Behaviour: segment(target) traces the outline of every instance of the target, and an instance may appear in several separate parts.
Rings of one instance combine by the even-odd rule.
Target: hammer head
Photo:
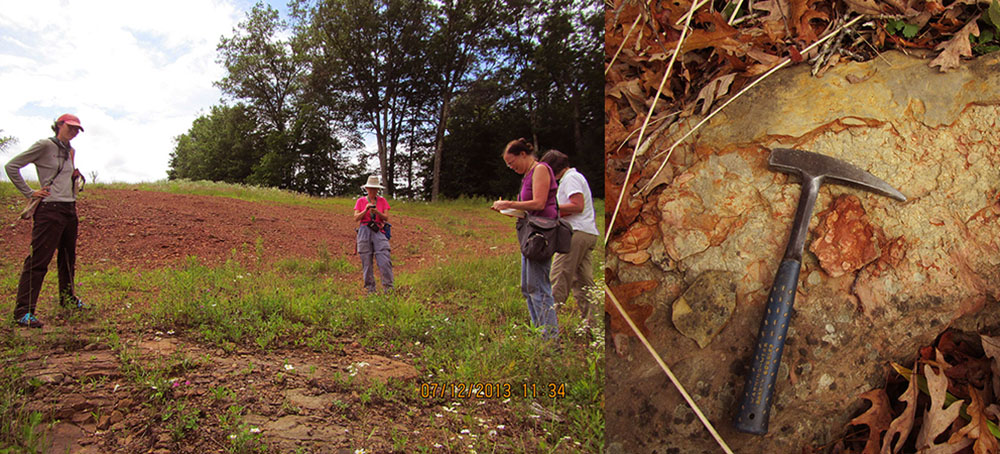
[[[782,172],[798,174],[804,179],[812,178],[824,180],[831,179],[857,186],[905,202],[907,197],[884,181],[867,172],[844,161],[820,154],[802,150],[778,148],[772,150],[769,159],[770,166]]]

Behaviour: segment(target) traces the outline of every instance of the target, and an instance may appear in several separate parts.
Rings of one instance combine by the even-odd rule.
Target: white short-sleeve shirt
[[[585,177],[573,168],[568,168],[558,183],[557,202],[560,204],[568,204],[571,195],[579,193],[583,195],[584,203],[584,208],[582,212],[569,215],[563,217],[570,225],[574,231],[581,231],[595,235],[599,235],[595,220],[595,216],[591,191]]]

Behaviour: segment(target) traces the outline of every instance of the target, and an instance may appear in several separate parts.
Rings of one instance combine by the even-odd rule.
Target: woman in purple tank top
[[[491,207],[495,210],[514,209],[526,211],[530,214],[554,219],[558,217],[556,197],[558,185],[551,169],[547,164],[539,162],[534,153],[534,147],[523,137],[507,144],[502,156],[507,166],[523,177],[518,201],[497,200]],[[558,323],[549,275],[552,261],[551,257],[544,261],[531,260],[522,255],[521,266],[521,290],[526,300],[532,324],[536,327],[541,327],[543,339],[554,339],[558,337]]]

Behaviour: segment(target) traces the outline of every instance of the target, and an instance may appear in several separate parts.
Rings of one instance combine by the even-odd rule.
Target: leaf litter
[[[872,454],[918,453],[927,454],[951,454],[955,453],[996,454],[1000,451],[1000,429],[997,425],[1000,412],[997,389],[1000,379],[998,359],[1000,355],[1000,338],[949,329],[941,334],[934,345],[923,347],[910,368],[893,363],[884,387],[870,390],[856,397],[869,401],[871,405],[848,423],[843,436],[828,446],[808,448],[804,452],[818,452]]]

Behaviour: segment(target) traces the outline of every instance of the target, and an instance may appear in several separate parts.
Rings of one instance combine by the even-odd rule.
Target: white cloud
[[[100,181],[153,181],[165,178],[174,137],[187,131],[194,119],[220,101],[221,93],[212,84],[223,76],[223,70],[215,61],[220,36],[229,35],[252,5],[245,0],[177,0],[170,2],[123,0],[37,0],[29,2],[7,2],[0,11],[0,121],[1,134],[16,137],[19,142],[0,157],[3,163],[38,140],[51,135],[50,122],[63,112],[78,114],[85,129],[72,143],[78,151],[77,166],[86,174],[97,171]],[[34,178],[34,171],[24,171],[24,177]]]

